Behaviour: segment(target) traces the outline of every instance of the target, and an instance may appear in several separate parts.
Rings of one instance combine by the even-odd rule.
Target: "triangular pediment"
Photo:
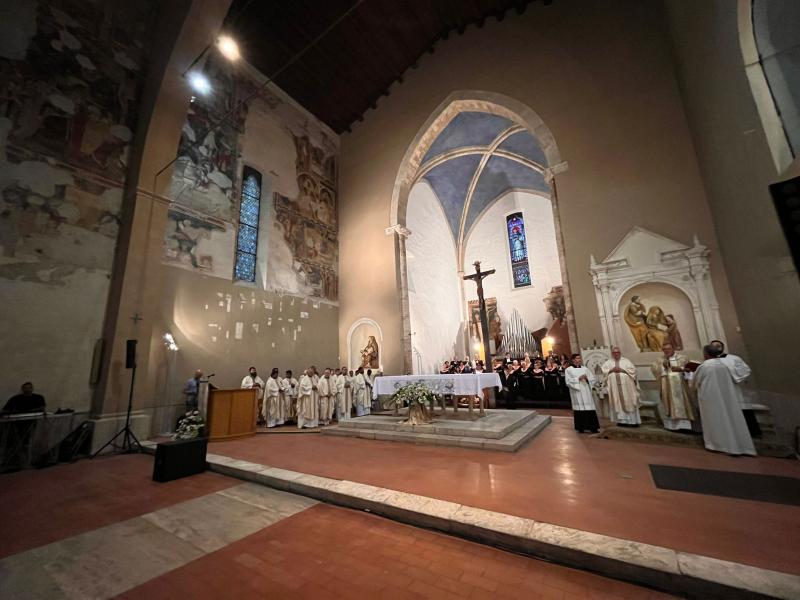
[[[631,266],[636,266],[659,263],[659,257],[665,252],[688,250],[689,246],[643,228],[636,226],[629,231],[606,258],[601,263],[613,263],[619,261],[625,261]]]

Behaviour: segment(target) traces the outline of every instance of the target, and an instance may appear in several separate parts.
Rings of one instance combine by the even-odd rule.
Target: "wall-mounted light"
[[[164,334],[163,339],[164,343],[168,350],[173,351],[178,351],[179,349],[172,334],[168,332]]]
[[[209,79],[202,73],[198,71],[195,71],[188,74],[188,80],[190,85],[194,91],[201,95],[206,95],[210,93],[212,89]]]
[[[216,40],[216,46],[222,56],[233,62],[240,58],[240,51],[237,43],[231,36],[222,34]]]

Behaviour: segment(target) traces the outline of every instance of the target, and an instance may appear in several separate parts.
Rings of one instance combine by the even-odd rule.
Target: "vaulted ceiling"
[[[232,31],[239,41],[246,59],[268,77],[275,75],[275,83],[312,113],[338,133],[344,132],[384,95],[388,95],[390,86],[412,68],[426,51],[433,52],[435,42],[460,33],[471,23],[481,27],[487,18],[504,19],[511,10],[522,14],[530,0],[234,0],[225,27]],[[297,59],[299,53],[323,33],[321,39]],[[541,0],[547,5],[553,0]]]
[[[417,174],[417,179],[423,179],[431,186],[440,202],[456,243],[460,247],[467,233],[480,216],[497,198],[512,190],[520,190],[550,193],[543,173],[549,164],[538,142],[528,130],[504,117],[482,112],[461,112],[454,117],[435,139],[425,156]]]

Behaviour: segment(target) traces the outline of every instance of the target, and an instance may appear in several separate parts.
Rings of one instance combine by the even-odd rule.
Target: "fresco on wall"
[[[337,213],[335,189],[335,157],[326,153],[320,148],[311,144],[307,136],[293,136],[297,154],[296,158],[298,197],[293,199],[274,193],[274,213],[279,235],[275,241],[284,243],[291,250],[291,261],[283,266],[275,265],[276,274],[268,272],[268,285],[273,289],[280,289],[282,280],[280,272],[290,267],[299,287],[311,296],[336,301],[338,297],[338,281],[337,268],[338,258]]]
[[[0,268],[0,277],[20,278],[50,285],[63,285],[63,277],[76,268],[109,269],[117,233],[129,147],[133,137],[140,76],[144,61],[141,40],[151,17],[152,3],[110,8],[85,2],[65,0],[46,3],[21,3],[13,21],[4,23],[0,34],[14,30],[18,35],[4,35],[0,52],[0,238],[4,260]]]
[[[504,336],[503,331],[503,325],[497,307],[497,298],[485,298],[490,340],[494,341],[494,352],[501,348]],[[482,337],[481,330],[479,301],[477,299],[468,301],[468,305],[470,317],[470,336],[473,342],[480,341]]]
[[[164,263],[228,279],[232,279],[243,151],[249,135],[258,136],[259,154],[247,158],[247,165],[262,173],[265,188],[274,187],[277,191],[262,195],[262,213],[269,221],[260,223],[267,233],[258,242],[268,242],[257,251],[257,281],[266,290],[334,301],[338,298],[338,249],[336,191],[336,161],[338,146],[312,118],[275,90],[262,87],[251,76],[232,74],[227,64],[210,61],[204,70],[215,92],[206,97],[196,97],[190,105],[178,149],[178,158],[169,191],[171,203],[165,240]],[[294,156],[294,161],[281,163],[277,156]],[[270,211],[263,204],[271,201]]]
[[[14,347],[3,345],[0,354],[0,395],[15,391],[21,379],[36,377],[37,386],[47,395],[50,382],[61,390],[58,403],[80,409],[88,405],[88,376],[93,342],[100,335],[118,230],[130,148],[136,128],[137,109],[155,2],[113,3],[76,0],[22,1],[17,2],[0,23],[0,296],[16,299],[6,307],[0,337]],[[33,342],[21,351],[18,341],[24,338]],[[71,318],[63,319],[63,311],[68,310]],[[37,343],[46,337],[48,344]]]

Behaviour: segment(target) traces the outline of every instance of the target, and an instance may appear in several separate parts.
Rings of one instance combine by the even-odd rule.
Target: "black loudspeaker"
[[[159,443],[156,448],[153,473],[153,481],[164,482],[200,473],[206,470],[206,456],[208,439],[204,437],[187,440],[179,440]]]
[[[136,364],[136,352],[137,340],[126,340],[126,359],[125,368],[130,369],[134,368]]]
[[[786,181],[770,185],[770,191],[772,195],[778,217],[791,252],[796,270],[800,273],[800,176]]]

